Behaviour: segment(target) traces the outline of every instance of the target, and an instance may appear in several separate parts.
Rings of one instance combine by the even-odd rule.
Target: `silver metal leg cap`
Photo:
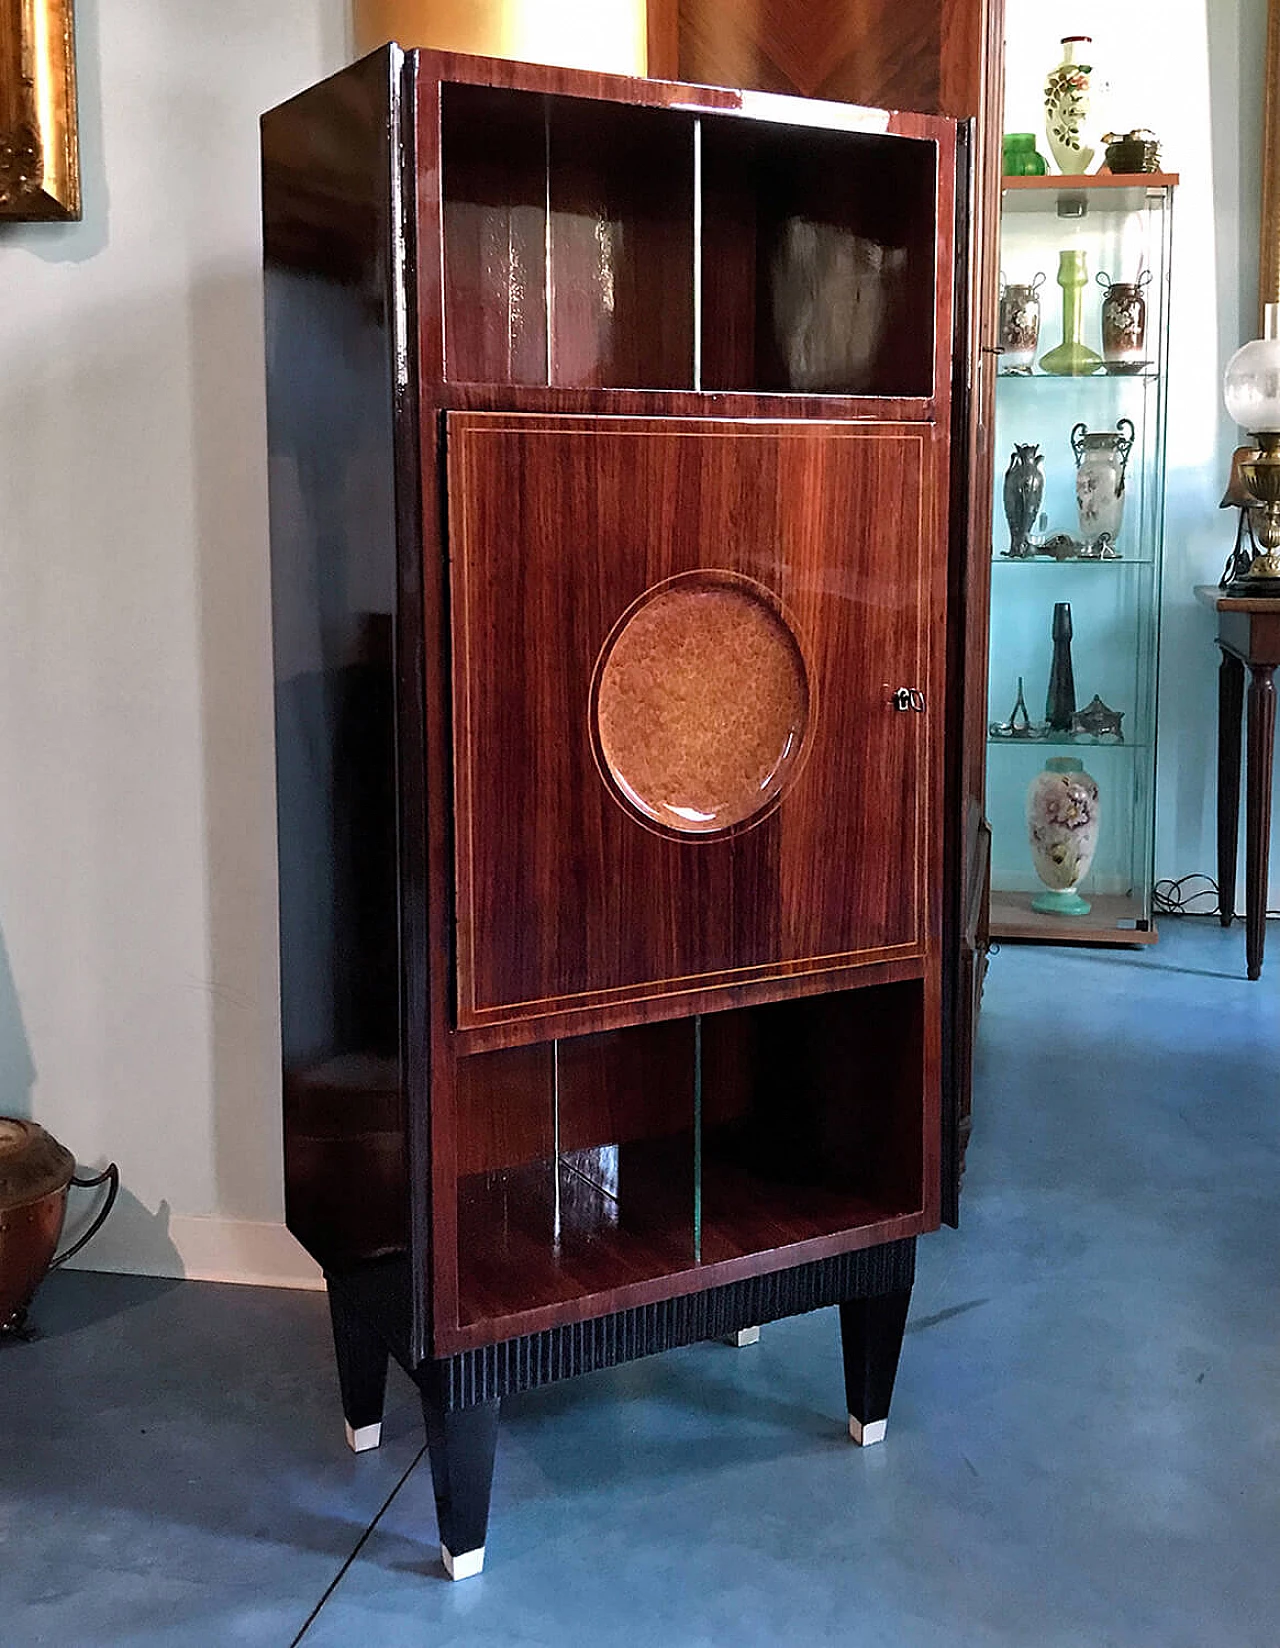
[[[441,1545],[441,1557],[449,1578],[455,1582],[479,1575],[482,1571],[484,1563],[485,1549],[483,1545],[470,1551],[462,1553],[455,1557],[445,1546]]]
[[[882,1420],[864,1423],[849,1415],[849,1433],[852,1440],[857,1444],[864,1447],[883,1442],[887,1428],[887,1420]]]
[[[346,1440],[352,1451],[358,1453],[378,1448],[380,1444],[382,1426],[380,1422],[354,1429],[348,1421],[345,1425]]]
[[[743,1328],[728,1336],[726,1341],[731,1347],[742,1348],[758,1344],[761,1332],[759,1325]]]

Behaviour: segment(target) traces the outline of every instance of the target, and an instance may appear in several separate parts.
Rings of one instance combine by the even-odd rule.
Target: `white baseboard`
[[[113,1229],[115,1216],[72,1263],[72,1268],[121,1274],[138,1274],[275,1287],[318,1290],[324,1286],[320,1269],[282,1224],[209,1217],[169,1215],[164,1224],[163,1241],[155,1239],[160,1233],[153,1228],[145,1234],[131,1229],[127,1221]]]

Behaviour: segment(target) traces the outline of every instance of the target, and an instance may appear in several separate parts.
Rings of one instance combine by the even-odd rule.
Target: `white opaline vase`
[[[1051,757],[1029,786],[1026,813],[1033,866],[1048,890],[1032,900],[1032,909],[1044,914],[1080,916],[1087,914],[1092,906],[1078,894],[1078,885],[1091,866],[1096,851],[1099,831],[1099,794],[1097,782],[1084,770],[1083,763],[1075,757]]]
[[[1090,61],[1091,37],[1077,36],[1062,39],[1063,59],[1047,76],[1044,92],[1046,134],[1050,150],[1061,173],[1079,176],[1089,170],[1096,152],[1097,138],[1091,118],[1091,83],[1093,71]]]
[[[1124,514],[1126,469],[1136,435],[1132,420],[1122,418],[1117,421],[1116,432],[1089,432],[1083,422],[1073,427],[1071,443],[1077,466],[1076,497],[1080,534],[1086,545],[1095,543],[1101,534],[1107,534],[1113,546],[1119,538]]]

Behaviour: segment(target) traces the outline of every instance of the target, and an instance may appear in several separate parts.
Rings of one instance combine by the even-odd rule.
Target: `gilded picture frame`
[[[0,0],[0,220],[78,220],[81,212],[74,41],[74,0]]]

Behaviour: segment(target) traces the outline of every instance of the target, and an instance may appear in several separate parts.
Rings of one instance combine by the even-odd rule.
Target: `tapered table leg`
[[[1251,664],[1248,702],[1246,830],[1246,948],[1248,977],[1251,981],[1260,978],[1264,950],[1275,717],[1274,664]]]
[[[437,1511],[442,1560],[451,1580],[460,1580],[482,1572],[488,1517],[500,1407],[496,1401],[446,1413],[429,1388],[422,1388],[422,1401]]]
[[[380,1444],[389,1356],[388,1348],[380,1336],[351,1305],[342,1290],[329,1284],[328,1293],[340,1389],[348,1443],[355,1453],[375,1448]]]
[[[850,1437],[864,1447],[884,1438],[911,1294],[909,1289],[882,1296],[855,1300],[839,1306]]]
[[[1236,883],[1241,763],[1241,739],[1244,690],[1244,666],[1239,658],[1222,648],[1218,687],[1217,860],[1219,913],[1222,926],[1229,927],[1233,919]]]

